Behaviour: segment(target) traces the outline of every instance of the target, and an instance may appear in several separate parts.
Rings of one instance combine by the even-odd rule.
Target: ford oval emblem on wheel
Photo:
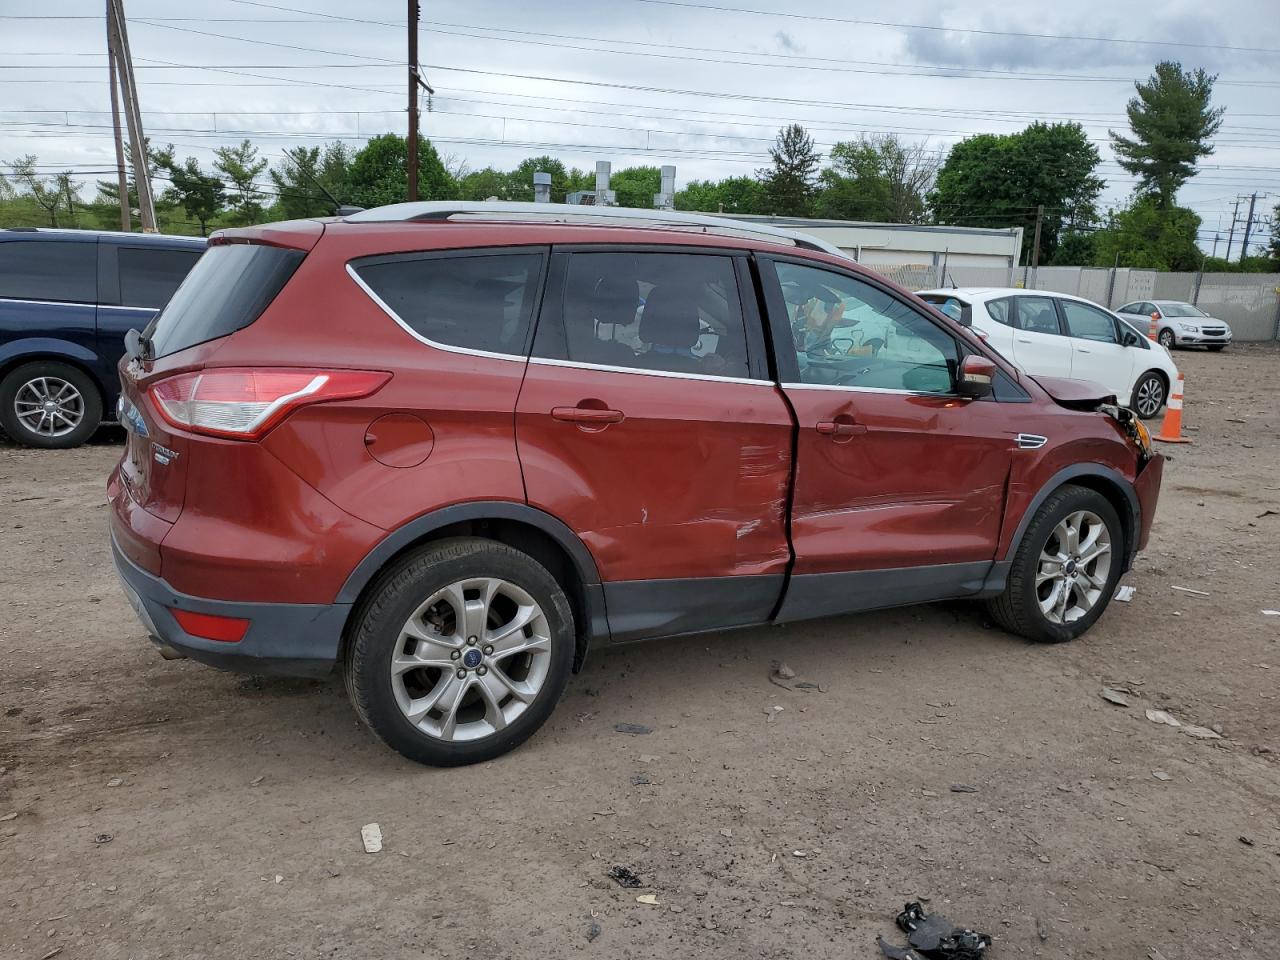
[[[473,669],[479,666],[483,658],[481,651],[472,647],[472,649],[467,650],[463,658],[464,665],[469,669]]]

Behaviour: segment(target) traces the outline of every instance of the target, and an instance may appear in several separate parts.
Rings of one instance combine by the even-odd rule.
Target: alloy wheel
[[[425,734],[442,741],[457,742],[481,739],[503,730],[531,705],[543,687],[551,665],[551,631],[546,614],[527,591],[508,581],[495,578],[471,578],[450,584],[431,595],[405,622],[392,654],[391,677],[394,699],[406,720]]]
[[[1065,625],[1086,616],[1103,598],[1103,592],[1108,584],[1112,560],[1112,544],[1108,528],[1099,516],[1091,511],[1081,510],[1069,514],[1054,527],[1041,551],[1036,576],[1036,593],[1041,611],[1050,622]]]
[[[1158,342],[1167,350],[1171,350],[1175,345],[1175,339],[1172,331],[1166,329],[1161,331],[1158,335]]]
[[[1164,385],[1158,376],[1148,376],[1141,381],[1136,392],[1136,404],[1139,414],[1146,419],[1153,416],[1158,412],[1164,401]]]
[[[62,437],[74,431],[83,421],[85,414],[85,399],[73,383],[54,376],[39,376],[21,385],[14,396],[14,411],[20,424],[34,434],[46,437]]]

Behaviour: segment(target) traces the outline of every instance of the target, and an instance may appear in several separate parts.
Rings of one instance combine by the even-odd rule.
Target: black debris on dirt
[[[644,725],[632,723],[619,723],[614,725],[615,732],[633,735],[647,735],[653,732],[652,728]]]
[[[992,941],[990,937],[967,928],[958,927],[949,920],[937,914],[927,914],[921,903],[911,901],[896,918],[897,926],[908,935],[909,950],[896,948],[879,938],[877,942],[883,955],[894,960],[982,960]]]
[[[594,941],[602,932],[602,927],[596,920],[590,919],[588,923],[585,935],[588,942]]]
[[[643,774],[635,774],[630,777],[630,783],[634,786],[650,785],[652,782],[649,777]]]
[[[977,793],[979,789],[975,786],[961,783],[955,783],[950,786],[950,791],[956,793]]]
[[[608,875],[624,888],[637,888],[642,886],[642,882],[640,876],[632,869],[624,865],[615,865],[608,870]]]

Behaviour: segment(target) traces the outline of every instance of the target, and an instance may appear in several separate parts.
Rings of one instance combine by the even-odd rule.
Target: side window
[[[199,258],[202,251],[120,246],[118,250],[118,266],[121,304],[125,306],[155,308],[163,307]]]
[[[964,309],[968,304],[953,296],[940,294],[925,294],[920,298],[935,306],[942,313],[951,319],[960,322],[962,318]]]
[[[779,261],[776,266],[803,384],[873,388],[944,394],[952,392],[960,350],[952,336],[906,304],[867,282],[817,268]]]
[[[1062,300],[1061,304],[1070,336],[1095,341],[1113,343],[1117,342],[1117,335],[1114,321],[1109,314],[1089,305],[1069,300]]]
[[[1006,326],[1014,326],[1012,304],[1012,298],[1002,298],[995,300],[988,301],[985,306],[988,314],[992,319]]]
[[[587,252],[570,255],[564,298],[564,318],[567,357],[570,361],[654,371],[745,378],[749,376],[744,322],[732,257],[690,253]]]
[[[543,258],[543,253],[502,253],[498,254],[395,256],[362,261],[352,266],[358,276],[405,326],[420,337],[442,346],[524,356]]]
[[[1016,298],[1017,327],[1021,330],[1034,333],[1060,335],[1061,331],[1053,298],[1034,296],[1021,296]]]
[[[0,297],[18,299],[95,304],[97,299],[96,242],[16,240],[0,243]]]
[[[1141,310],[1146,316],[1150,317],[1151,314],[1160,312],[1154,303],[1144,302],[1141,306]]]

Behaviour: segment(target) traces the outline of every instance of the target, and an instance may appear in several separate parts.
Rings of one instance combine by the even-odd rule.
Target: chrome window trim
[[[373,302],[409,335],[420,342],[439,350],[457,354],[525,363],[529,358],[522,354],[515,355],[450,345],[435,341],[418,333],[384,302],[358,274],[349,262],[346,266],[346,272]]]
[[[587,362],[537,357],[531,357],[529,362],[540,365],[593,370],[604,372],[644,375],[668,378],[757,385],[775,386],[774,381],[770,380],[724,376],[709,374],[697,374],[641,368],[614,366]]]
[[[0,302],[38,305],[53,304],[67,306],[95,307],[100,306],[95,303],[80,301],[46,300],[38,300],[21,298],[5,297],[0,297]]]
[[[149,311],[153,313],[158,313],[161,308],[156,308],[140,306],[119,305],[98,304],[99,309],[116,310],[140,310]]]

